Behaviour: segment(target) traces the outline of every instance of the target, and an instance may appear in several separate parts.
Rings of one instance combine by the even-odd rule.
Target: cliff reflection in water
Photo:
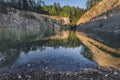
[[[83,68],[96,68],[99,66],[107,67],[111,68],[110,67],[117,69],[120,69],[120,50],[109,47],[86,36],[85,34],[78,32],[71,31],[53,30],[42,30],[39,28],[28,28],[24,29],[6,28],[1,28],[0,31],[0,69],[7,68],[16,69],[31,68],[37,70],[65,70],[69,71],[74,70],[79,70]]]
[[[26,29],[13,29],[9,28],[11,29],[1,29],[0,34],[0,45],[1,43],[0,50],[0,68],[12,68],[17,69],[28,68],[32,68],[38,70],[45,70],[43,69],[52,70],[79,70],[82,68],[92,68],[92,67],[96,68],[97,66],[97,64],[95,62],[88,59],[82,56],[80,53],[85,48],[84,45],[81,44],[80,40],[76,37],[76,33],[73,31],[64,31],[56,30],[52,31],[48,30],[45,31],[38,28]]]
[[[120,69],[120,50],[118,49],[112,48],[103,44],[88,37],[87,36],[87,35],[80,32],[76,32],[76,35],[82,42],[90,51],[88,52],[89,51],[84,49],[82,53],[85,57],[91,59],[96,62],[99,66],[110,68]]]

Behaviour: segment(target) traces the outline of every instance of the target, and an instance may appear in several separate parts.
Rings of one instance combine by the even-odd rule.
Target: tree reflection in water
[[[65,49],[69,49],[74,51],[74,49],[79,48],[81,44],[80,40],[76,37],[76,35],[75,31],[55,31],[53,32],[49,31],[48,30],[47,35],[46,37],[46,32],[47,31],[43,32],[37,28],[33,30],[31,29],[26,30],[28,29],[23,30],[25,29],[7,29],[1,30],[0,37],[1,37],[0,41],[1,45],[0,49],[1,55],[1,65],[0,63],[1,68],[6,66],[6,67],[8,66],[9,67],[13,65],[19,58],[22,53],[27,54],[31,53],[29,52],[35,52],[33,51],[37,52],[39,50],[41,52],[42,52],[46,51],[48,47],[51,47],[55,49],[53,50],[58,50],[58,52],[61,47]],[[81,49],[80,47],[79,49]],[[68,51],[67,53],[69,53]],[[86,65],[88,65],[87,63]],[[10,37],[11,36],[13,37]]]

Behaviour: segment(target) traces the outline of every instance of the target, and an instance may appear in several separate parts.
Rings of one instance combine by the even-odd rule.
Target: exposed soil
[[[110,10],[105,13],[104,13],[100,15],[94,19],[84,24],[79,26],[77,29],[77,30],[85,33],[92,38],[101,42],[111,47],[118,48],[120,48],[120,8],[116,8],[111,10]],[[107,18],[104,19],[104,16],[107,15]]]

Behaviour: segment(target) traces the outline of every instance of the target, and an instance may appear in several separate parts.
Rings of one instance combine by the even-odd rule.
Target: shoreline
[[[84,69],[78,70],[78,71],[52,71],[52,70],[47,70],[46,69],[42,71],[38,69],[35,69],[35,68],[24,67],[26,68],[20,69],[20,68],[16,69],[13,68],[14,69],[0,70],[0,80],[120,80],[120,69],[115,69],[115,68],[109,67],[109,68],[107,66],[106,67],[101,67],[102,66],[102,64],[100,65],[100,67],[97,68],[83,68]],[[82,39],[85,39],[83,41],[85,41],[85,43],[87,43],[87,44],[85,44],[86,46],[90,49],[93,50],[92,52],[94,53],[92,54],[94,57],[97,56],[97,57],[101,55],[97,55],[101,53],[104,56],[103,58],[107,56],[108,59],[106,60],[106,58],[105,58],[105,61],[113,60],[113,59],[111,59],[112,58],[111,55],[107,53],[105,53],[106,51],[102,52],[101,49],[99,50],[100,47],[104,48],[106,50],[110,48],[110,50],[111,52],[116,52],[116,50],[112,48],[106,46],[101,44],[101,43],[95,41],[87,36],[85,33],[76,32],[77,37],[81,40],[81,38],[78,37],[82,37]],[[110,61],[111,63],[109,63],[111,67],[112,63],[115,65],[114,63],[116,63],[114,61],[113,62]],[[97,52],[100,52],[100,53],[96,53],[94,51],[98,50]],[[97,61],[96,58],[93,58],[95,60],[96,63]],[[94,45],[89,42],[93,42],[94,43]],[[95,45],[99,45],[100,44],[100,46],[95,46]],[[106,64],[106,62],[104,63],[109,66],[108,64]],[[114,57],[115,60],[117,59]],[[86,42],[87,40],[88,42]],[[82,42],[84,44],[84,42]],[[89,46],[91,46],[90,48]],[[97,63],[98,65],[99,63]],[[89,46],[86,45],[89,45]],[[103,54],[106,54],[106,55]],[[100,60],[100,59],[97,59]],[[101,59],[104,60],[104,59]],[[93,49],[93,48],[95,48]],[[108,56],[108,55],[110,55]],[[95,49],[95,50],[94,49]],[[119,54],[119,53],[118,53]],[[109,56],[110,56],[110,57]],[[100,57],[101,58],[101,57]],[[103,62],[102,62],[103,63]],[[108,63],[108,62],[107,62]],[[119,66],[118,67],[119,67]]]
[[[98,79],[103,80],[119,80],[120,78],[120,70],[111,69],[107,69],[102,67],[101,68],[99,67],[98,69],[90,68],[86,68],[80,71],[72,71],[74,72],[68,71],[60,71],[56,72],[52,71],[41,71],[43,72],[37,71],[24,71],[24,70],[20,72],[8,72],[10,71],[6,72],[0,73],[0,80],[100,80]]]

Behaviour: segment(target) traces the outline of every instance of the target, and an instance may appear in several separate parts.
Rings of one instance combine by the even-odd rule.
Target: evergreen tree
[[[86,4],[87,8],[88,9],[95,5],[97,2],[102,1],[100,0],[87,0]]]
[[[22,2],[23,6],[22,4],[23,9],[27,10],[28,8],[28,1],[26,0],[22,0]]]
[[[33,10],[34,10],[35,7],[36,9],[36,4],[34,0],[29,0],[30,9]]]

